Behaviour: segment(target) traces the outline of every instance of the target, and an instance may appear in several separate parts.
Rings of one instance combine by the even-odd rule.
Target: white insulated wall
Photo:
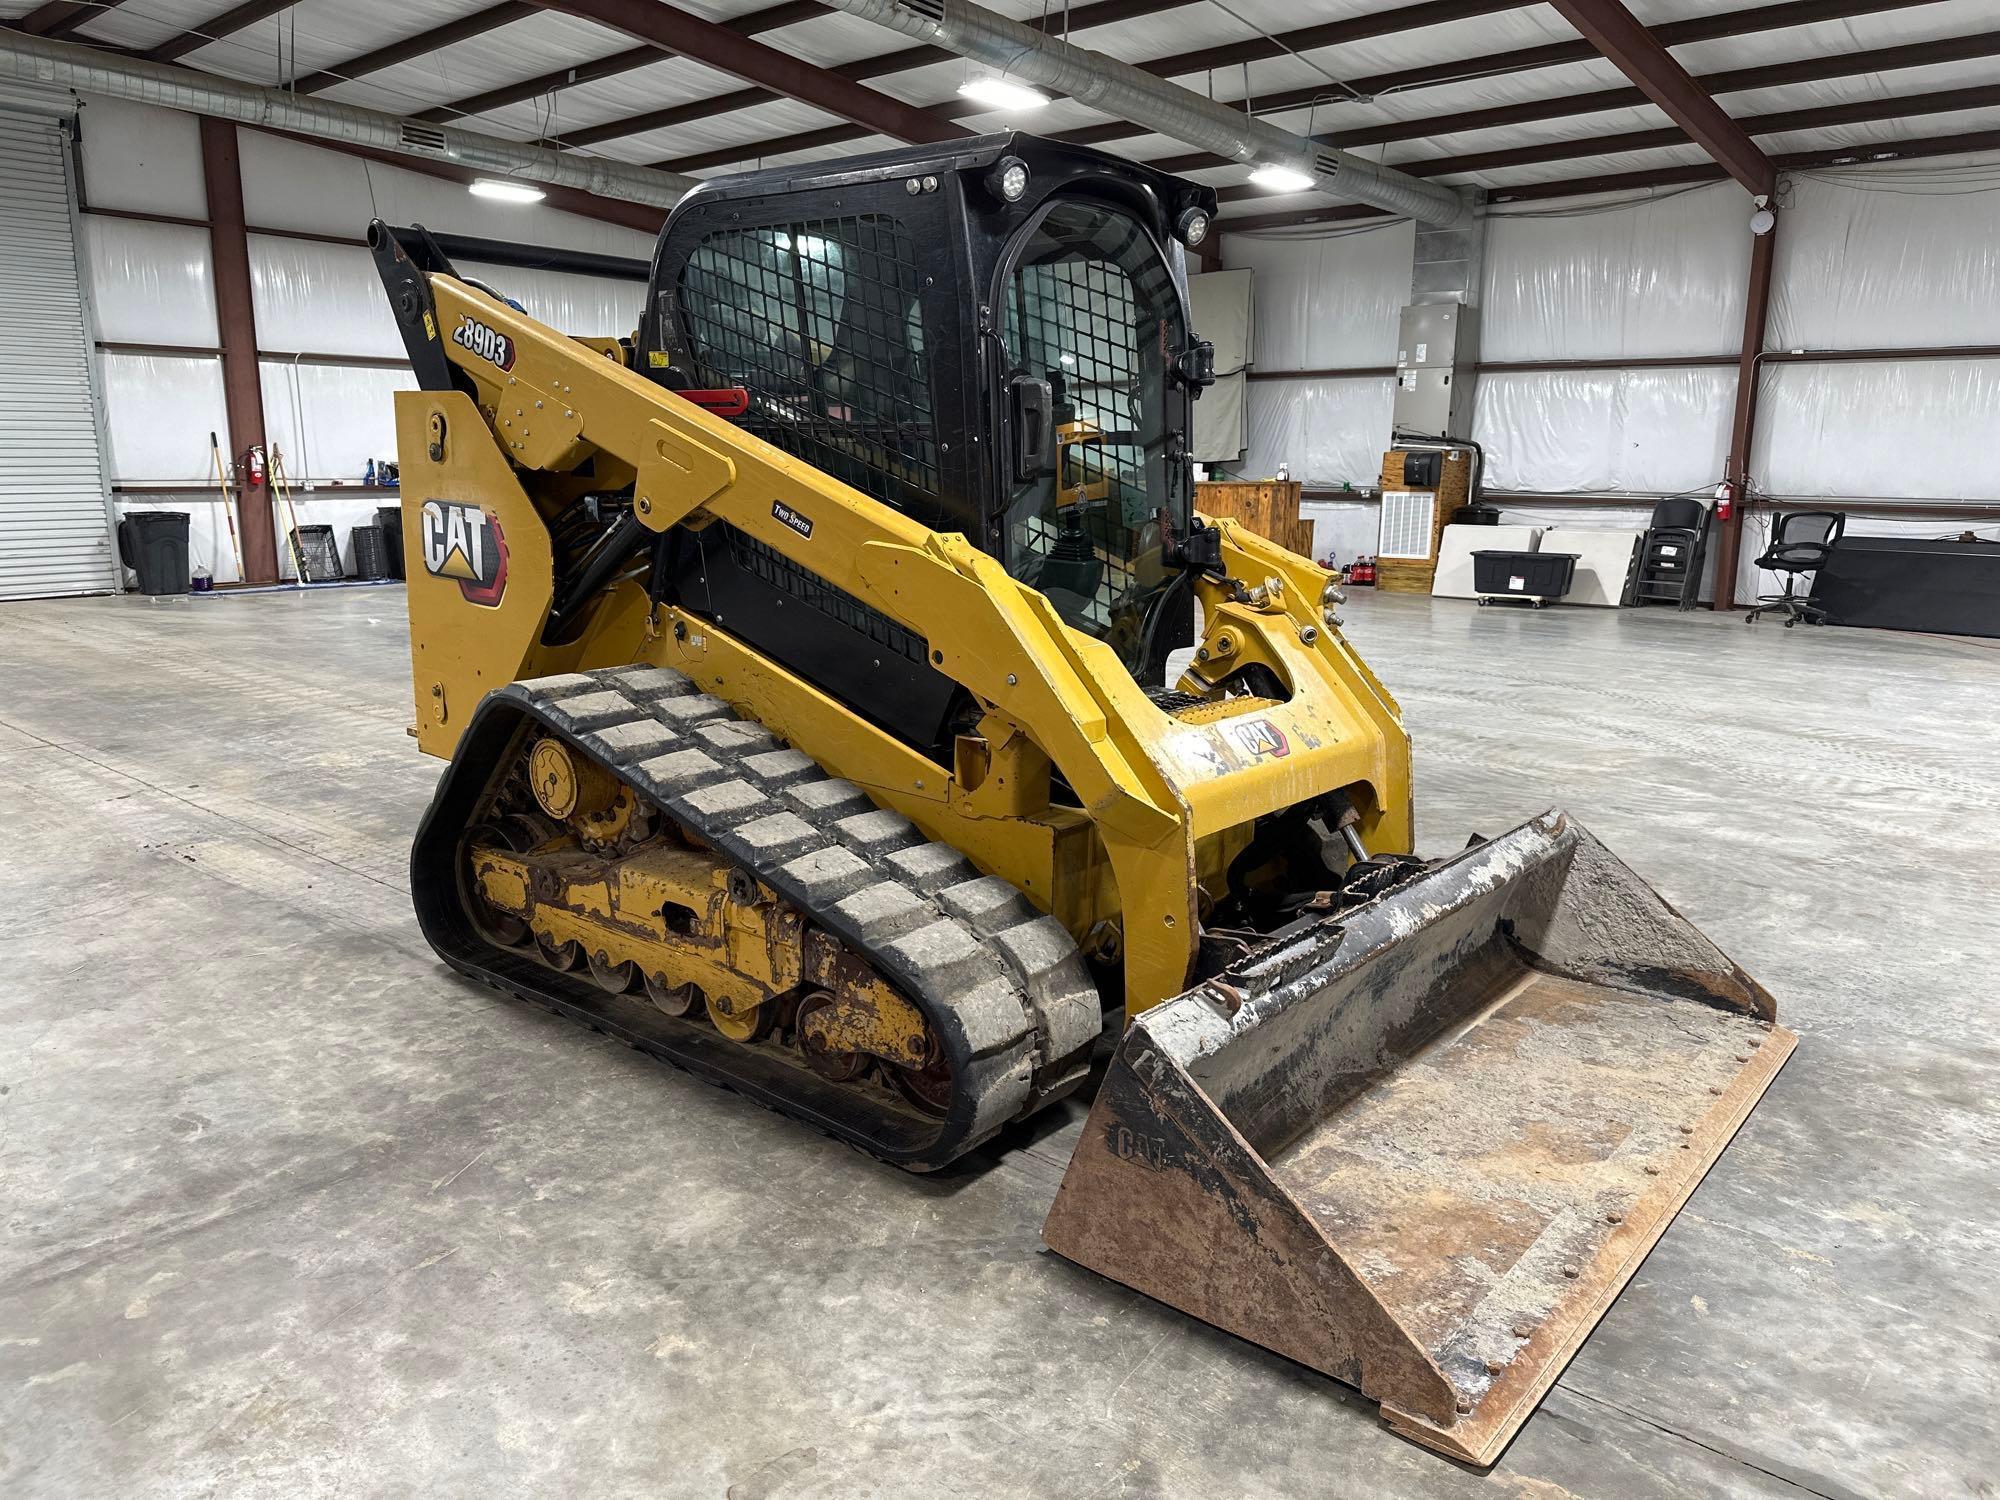
[[[394,497],[341,494],[332,481],[359,484],[369,460],[395,455],[392,393],[415,385],[370,256],[359,242],[372,216],[454,233],[647,259],[653,246],[648,235],[538,206],[499,205],[473,197],[456,184],[242,129],[238,134],[268,443],[280,449],[296,483],[301,524],[333,524],[351,568],[350,530]],[[208,230],[86,213],[82,223],[101,343],[216,348],[219,342]],[[203,484],[211,474],[210,431],[228,444],[219,356],[103,351],[100,356],[113,484]],[[197,122],[191,116],[113,100],[88,100],[81,111],[82,177],[88,207],[206,219]],[[628,335],[637,322],[644,291],[639,282],[468,264],[466,268],[554,327],[579,334]],[[118,509],[175,509],[191,513],[191,560],[226,582],[237,577],[220,503],[200,493],[118,497]],[[255,232],[285,230],[352,238],[343,245]],[[277,522],[281,572],[288,576],[287,520]]]

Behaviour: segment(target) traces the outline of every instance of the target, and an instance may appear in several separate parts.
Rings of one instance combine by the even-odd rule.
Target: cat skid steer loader
[[[370,239],[421,388],[397,396],[418,742],[449,763],[413,848],[414,897],[427,938],[462,973],[580,1020],[906,1169],[938,1169],[1106,1069],[1044,1234],[1052,1248],[1118,1281],[1359,1387],[1415,1440],[1477,1463],[1497,1456],[1747,1115],[1793,1046],[1767,994],[1570,818],[1555,811],[1435,863],[1414,858],[1410,743],[1394,700],[1343,637],[1327,572],[1191,505],[1190,412],[1213,358],[1189,328],[1178,242],[1199,240],[1216,205],[1210,190],[1086,150],[1010,135],[715,180],[683,199],[660,234],[641,322],[629,340],[564,336],[451,264],[422,230],[373,225]]]

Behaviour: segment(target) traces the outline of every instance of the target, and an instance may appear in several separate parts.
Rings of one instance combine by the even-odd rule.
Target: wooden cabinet
[[[1300,518],[1302,486],[1298,481],[1269,481],[1261,482],[1216,482],[1198,484],[1195,506],[1198,511],[1209,516],[1230,518],[1300,556],[1312,558],[1313,530],[1311,522]]]

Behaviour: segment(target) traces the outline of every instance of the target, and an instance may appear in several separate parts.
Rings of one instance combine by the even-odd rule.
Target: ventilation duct
[[[1246,165],[1282,167],[1307,175],[1325,192],[1423,222],[1451,224],[1471,216],[1470,202],[1448,187],[1416,178],[1279,128],[1104,55],[1068,43],[965,0],[823,0],[828,5],[994,68],[1008,78],[1060,92],[1086,106]]]
[[[0,80],[49,85],[278,130],[340,144],[367,147],[406,156],[450,162],[485,173],[588,192],[599,196],[667,209],[696,184],[694,179],[625,163],[544,148],[359,107],[248,84],[200,72],[9,31],[0,31]]]

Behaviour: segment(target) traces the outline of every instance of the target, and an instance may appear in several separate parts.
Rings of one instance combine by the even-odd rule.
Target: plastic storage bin
[[[310,583],[340,581],[344,576],[333,527],[329,525],[298,526],[291,534],[293,558],[301,582]]]
[[[396,576],[391,570],[385,530],[380,525],[355,526],[351,533],[355,559],[356,577],[372,581],[386,580]]]
[[[1560,599],[1570,591],[1579,554],[1542,552],[1481,551],[1474,551],[1474,589],[1482,605],[1496,598],[1521,598],[1531,600],[1537,608],[1550,599]]]
[[[172,511],[134,511],[118,523],[117,534],[120,559],[137,574],[139,589],[146,595],[178,595],[190,592],[189,543],[189,513]]]
[[[376,525],[382,529],[389,571],[385,576],[396,579],[405,579],[402,512],[399,506],[383,506],[376,510]]]

